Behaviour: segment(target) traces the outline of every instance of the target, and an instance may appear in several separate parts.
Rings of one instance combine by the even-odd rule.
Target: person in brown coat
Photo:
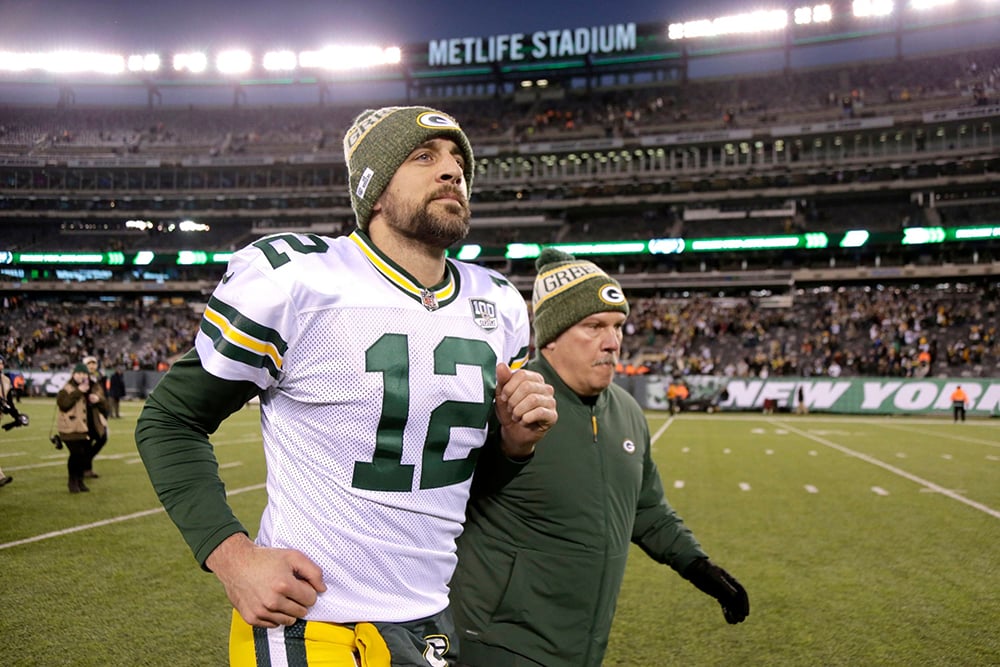
[[[71,493],[90,491],[84,482],[84,475],[92,458],[93,443],[103,441],[106,437],[107,399],[93,385],[86,365],[79,363],[74,368],[71,378],[58,393],[56,401],[59,412],[57,419],[57,430],[62,441],[70,452],[68,463],[68,488]]]

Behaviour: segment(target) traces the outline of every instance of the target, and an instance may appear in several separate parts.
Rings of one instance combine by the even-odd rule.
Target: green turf
[[[975,420],[959,426],[942,419],[683,414],[671,421],[653,447],[668,496],[712,557],[747,586],[752,614],[741,626],[727,626],[716,603],[636,550],[628,568],[605,664],[642,667],[665,665],[927,665],[970,666],[1000,663],[1000,422]],[[0,630],[3,665],[128,665],[225,665],[230,608],[219,582],[198,568],[175,528],[161,511],[130,437],[140,404],[124,403],[122,420],[112,420],[112,438],[94,467],[103,476],[91,483],[92,493],[71,495],[66,491],[65,450],[56,451],[48,440],[53,401],[33,398],[18,406],[32,418],[30,427],[0,433],[0,465],[16,481],[0,490]],[[264,472],[256,410],[248,408],[227,421],[214,439],[225,479],[238,515],[254,531],[264,500]],[[650,413],[654,434],[667,422],[666,414]]]

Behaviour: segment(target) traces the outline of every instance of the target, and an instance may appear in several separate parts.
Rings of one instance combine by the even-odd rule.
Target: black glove
[[[742,622],[749,615],[749,601],[747,593],[741,584],[726,571],[710,562],[708,558],[699,558],[686,568],[682,576],[703,592],[717,599],[721,605],[726,621],[730,624],[736,624]]]

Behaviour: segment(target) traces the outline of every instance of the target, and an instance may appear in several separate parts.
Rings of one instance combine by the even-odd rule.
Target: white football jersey
[[[321,567],[327,588],[305,618],[333,622],[414,620],[438,613],[448,605],[448,584],[456,564],[455,539],[461,532],[477,448],[483,445],[493,407],[496,363],[503,361],[518,369],[526,360],[530,325],[523,296],[501,276],[485,268],[448,260],[446,279],[430,291],[419,288],[404,270],[380,253],[362,233],[334,239],[307,234],[277,234],[260,240],[235,254],[208,304],[195,344],[205,370],[222,379],[251,381],[260,387],[262,432],[267,465],[268,500],[256,540],[260,545],[301,550]]]

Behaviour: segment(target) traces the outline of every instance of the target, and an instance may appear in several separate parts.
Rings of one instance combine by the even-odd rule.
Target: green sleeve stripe
[[[275,349],[279,357],[283,356],[287,350],[287,344],[277,330],[260,324],[242,314],[236,309],[220,300],[213,295],[209,301],[206,313],[210,310],[214,311],[223,317],[229,326],[258,341],[265,345],[269,344]]]
[[[519,350],[515,357],[509,360],[508,364],[511,369],[516,370],[524,366],[524,365],[528,360],[528,356],[529,348],[526,346]]]
[[[200,330],[212,340],[213,346],[219,353],[228,358],[254,368],[264,368],[273,377],[277,379],[283,359],[275,359],[270,354],[254,352],[232,342],[226,338],[226,333],[207,317],[201,320]]]

